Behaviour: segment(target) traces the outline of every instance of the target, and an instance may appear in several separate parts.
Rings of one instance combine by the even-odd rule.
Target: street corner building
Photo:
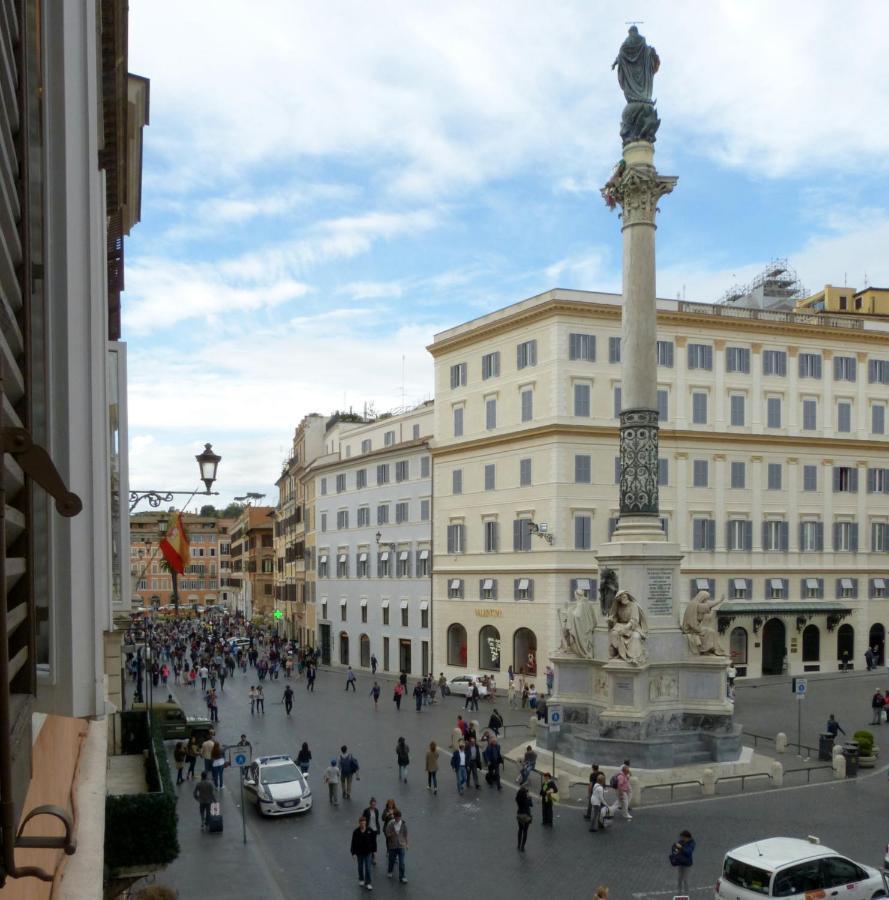
[[[102,895],[105,834],[106,772],[111,716],[120,699],[120,636],[114,622],[126,620],[130,597],[126,559],[128,542],[127,491],[126,345],[120,340],[120,306],[124,280],[124,240],[141,212],[142,130],[148,124],[149,82],[127,71],[127,3],[110,0],[4,0],[0,22],[0,242],[0,558],[0,802],[0,881],[4,898],[93,897]]]

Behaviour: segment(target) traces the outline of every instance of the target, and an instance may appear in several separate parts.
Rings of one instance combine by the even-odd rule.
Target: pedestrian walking
[[[294,693],[289,683],[285,688],[283,696],[283,702],[287,716],[291,715],[293,704]]]
[[[468,763],[465,742],[461,740],[452,755],[451,762],[451,766],[456,775],[458,794],[462,795],[465,786],[467,782],[467,765]]]
[[[846,732],[835,718],[835,714],[831,713],[826,724],[825,729],[827,733],[831,734],[834,739],[836,738],[838,733],[842,733],[845,737]]]
[[[357,678],[350,665],[347,672],[346,683],[344,690],[348,691],[351,686],[353,693],[356,691],[356,686]]]
[[[215,742],[212,751],[212,777],[214,786],[220,789],[224,789],[223,777],[225,762],[224,752],[219,742]]]
[[[588,797],[587,808],[584,814],[584,819],[591,819],[591,814],[592,796],[595,785],[598,782],[599,768],[598,764],[592,764],[589,779],[589,784],[587,790]]]
[[[303,742],[297,757],[296,761],[304,775],[308,773],[312,756],[307,742]]]
[[[684,830],[680,833],[678,841],[673,844],[669,856],[671,865],[677,869],[677,895],[689,895],[689,870],[693,864],[693,855],[695,848],[695,842],[689,830]]]
[[[396,808],[392,819],[385,825],[385,833],[388,855],[388,863],[387,876],[392,879],[396,861],[398,865],[399,879],[401,883],[407,883],[405,872],[405,855],[408,848],[408,831],[406,823],[403,819],[401,811]]]
[[[176,783],[178,786],[184,782],[183,770],[187,759],[186,746],[184,742],[177,742],[174,751],[174,762],[177,774]]]
[[[615,783],[618,794],[618,804],[623,818],[631,821],[633,817],[629,811],[629,806],[631,789],[630,776],[630,766],[625,763],[617,774]]]
[[[549,772],[545,772],[541,786],[540,793],[542,812],[542,825],[547,826],[553,826],[553,805],[559,798],[557,783]]]
[[[193,735],[189,740],[186,746],[186,757],[188,765],[187,779],[193,779],[194,777],[197,760],[200,755],[200,747]]]
[[[339,806],[339,799],[340,771],[337,764],[337,760],[334,758],[330,760],[330,764],[325,770],[323,780],[328,786],[329,796],[329,802],[335,806]]]
[[[263,688],[261,684],[256,687],[256,704],[257,712],[261,712],[264,716],[264,697]]]
[[[212,769],[212,755],[214,746],[216,742],[212,737],[208,737],[201,745],[200,754],[204,764],[204,771],[209,775]]]
[[[374,837],[367,827],[367,819],[362,815],[358,821],[358,826],[352,833],[350,852],[357,861],[358,869],[359,885],[372,891],[372,867],[371,863],[375,845]]]
[[[518,790],[516,794],[516,798],[517,813],[516,815],[518,827],[517,846],[518,851],[524,852],[530,825],[532,821],[532,816],[531,812],[533,805],[532,799],[526,787],[523,785]]]
[[[503,728],[504,722],[502,716],[496,708],[494,708],[489,718],[488,727],[496,737],[499,737],[501,728]]]
[[[409,748],[403,737],[399,737],[395,749],[397,762],[399,773],[399,780],[407,784],[407,770],[410,762],[409,753]]]
[[[482,759],[481,752],[474,737],[470,737],[466,745],[467,767],[467,785],[473,780],[476,789],[480,789],[479,774],[482,764]]]
[[[358,777],[359,767],[358,761],[348,750],[346,745],[342,745],[340,755],[337,762],[340,770],[340,776],[342,795],[344,799],[351,799],[351,787],[353,778]]]
[[[878,688],[874,694],[871,701],[872,713],[872,724],[878,725],[882,723],[882,713],[885,701],[882,693]]]
[[[208,780],[208,773],[205,771],[201,773],[200,780],[194,789],[193,795],[199,806],[199,811],[202,831],[208,828],[211,804],[215,803],[217,799],[215,791],[212,782]]]
[[[205,694],[207,687],[207,683],[209,675],[209,670],[206,665],[202,665],[199,670],[199,675],[201,683],[201,689]]]
[[[378,667],[378,662],[376,656],[372,654],[370,662],[371,662],[372,675],[375,675]]]
[[[415,701],[416,711],[420,713],[423,703],[423,693],[424,695],[423,687],[420,681],[417,681],[412,693]]]
[[[365,819],[367,823],[367,829],[371,833],[373,840],[373,845],[371,853],[371,864],[376,866],[376,853],[378,849],[378,838],[381,833],[383,825],[375,796],[371,797],[367,808],[363,811],[362,815]]]
[[[590,812],[591,810],[589,832],[597,832],[602,826],[602,813],[606,805],[605,792],[605,777],[604,773],[597,773],[590,794]]]
[[[397,807],[395,799],[391,798],[386,801],[382,814],[382,824],[384,832],[389,821],[393,819]]]
[[[432,790],[434,794],[437,794],[438,753],[436,743],[433,740],[430,744],[425,757],[425,768],[427,775],[427,790]]]
[[[395,704],[398,711],[400,711],[401,701],[404,694],[404,687],[399,681],[394,688],[393,696],[393,700]]]
[[[306,687],[307,691],[314,692],[314,689],[316,677],[316,668],[314,664],[309,664],[306,669],[307,682]]]
[[[505,766],[504,760],[496,737],[492,737],[489,742],[483,754],[484,761],[487,765],[486,781],[490,787],[496,786],[498,790],[502,790],[500,774],[501,767]]]

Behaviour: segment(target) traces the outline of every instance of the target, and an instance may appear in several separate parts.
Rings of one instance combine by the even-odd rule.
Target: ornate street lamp
[[[172,502],[174,495],[181,495],[188,494],[192,497],[199,493],[203,495],[218,495],[219,492],[212,491],[211,487],[215,481],[218,467],[221,457],[213,452],[211,444],[207,443],[203,452],[195,457],[199,467],[200,477],[207,489],[202,492],[198,490],[190,491],[167,490],[129,491],[130,504],[129,509],[131,513],[142,500],[147,499],[151,507],[157,508],[163,503]]]

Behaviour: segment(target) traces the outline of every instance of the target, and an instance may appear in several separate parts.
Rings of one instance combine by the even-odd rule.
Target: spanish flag
[[[175,518],[171,523],[165,538],[161,540],[159,546],[162,553],[173,572],[181,575],[190,561],[190,553],[188,536],[184,526],[181,513],[177,513]]]

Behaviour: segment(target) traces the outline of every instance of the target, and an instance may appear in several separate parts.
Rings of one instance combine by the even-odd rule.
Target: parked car
[[[188,716],[178,703],[160,702],[155,701],[150,705],[155,716],[155,720],[160,722],[163,740],[187,740],[193,736],[200,741],[206,740],[213,726],[209,719],[199,716]],[[144,711],[149,707],[144,703],[133,703],[130,708],[135,711]]]
[[[455,694],[462,698],[465,697],[466,691],[468,684],[475,682],[478,686],[480,697],[486,697],[488,693],[487,689],[482,683],[480,674],[465,673],[451,678],[447,683],[445,693],[448,694]]]
[[[260,813],[265,816],[287,815],[307,812],[311,809],[313,800],[306,776],[290,756],[282,755],[257,757],[250,765],[244,779],[244,788],[247,795],[256,805]]]
[[[716,883],[715,896],[718,900],[760,900],[763,896],[784,898],[788,900],[803,900],[807,897],[842,893],[847,900],[869,900],[886,896],[882,876],[879,870],[852,860],[823,845],[814,836],[806,840],[794,838],[774,837],[744,845],[726,853],[722,874]]]

